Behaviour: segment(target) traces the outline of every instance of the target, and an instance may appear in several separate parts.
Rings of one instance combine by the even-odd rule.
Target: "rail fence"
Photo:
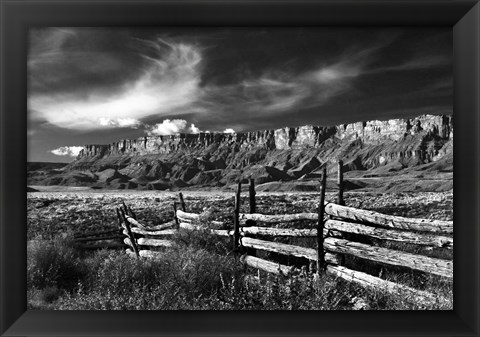
[[[424,247],[453,250],[453,222],[436,220],[400,217],[345,206],[343,196],[343,180],[342,165],[340,161],[338,179],[339,191],[336,203],[325,202],[326,178],[326,169],[324,169],[321,181],[321,190],[316,213],[302,213],[277,215],[257,213],[256,206],[254,181],[250,178],[249,199],[250,213],[240,213],[241,182],[237,185],[233,226],[228,226],[225,222],[208,219],[202,214],[191,213],[187,212],[182,193],[179,194],[179,201],[174,203],[174,220],[157,226],[147,226],[138,221],[132,209],[124,204],[117,211],[127,253],[139,257],[158,257],[162,254],[158,247],[168,248],[174,244],[170,239],[179,229],[196,230],[206,230],[215,235],[231,238],[233,251],[237,253],[242,263],[249,267],[280,275],[288,275],[294,267],[258,257],[257,251],[303,259],[310,270],[319,273],[326,272],[344,280],[372,288],[380,288],[392,293],[406,294],[410,298],[417,300],[438,301],[437,295],[400,284],[345,266],[345,257],[354,257],[368,263],[437,275],[448,281],[453,280],[453,261],[429,257],[419,253],[415,254],[395,249],[377,246],[374,240],[383,240]],[[308,238],[315,241],[315,249],[274,241],[275,239],[288,238]],[[277,227],[286,223],[294,223],[293,228]]]
[[[76,247],[80,249],[90,250],[101,249],[112,249],[125,248],[123,241],[124,236],[121,230],[117,228],[117,229],[104,230],[100,231],[92,231],[81,233],[75,233],[73,241]]]

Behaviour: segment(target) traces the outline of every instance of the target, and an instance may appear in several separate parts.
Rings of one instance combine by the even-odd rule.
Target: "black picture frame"
[[[1,26],[1,105],[0,238],[1,242],[0,299],[0,333],[4,336],[131,336],[281,336],[394,335],[477,336],[479,332],[479,210],[479,166],[480,27],[480,4],[474,0],[408,1],[296,1],[292,0],[262,1],[138,1],[130,0],[108,1],[45,1],[0,0]],[[448,26],[453,29],[454,41],[454,221],[455,225],[454,274],[454,307],[453,311],[323,312],[209,312],[137,311],[133,312],[93,311],[26,311],[26,163],[27,107],[26,78],[27,32],[29,27],[42,26],[138,26],[346,26]]]

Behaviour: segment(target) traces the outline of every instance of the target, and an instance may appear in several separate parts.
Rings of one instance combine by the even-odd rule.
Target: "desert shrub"
[[[218,296],[222,305],[221,309],[240,310],[329,310],[349,309],[351,306],[349,302],[349,289],[352,285],[324,275],[319,277],[303,271],[295,275],[291,275],[287,277],[268,274],[263,278],[261,282],[255,279],[244,282],[243,280],[234,278],[224,281]]]
[[[222,277],[229,279],[235,277],[241,278],[242,271],[240,266],[233,257],[222,256],[205,250],[191,247],[182,247],[182,249],[172,249],[165,252],[161,258],[154,260],[133,258],[124,254],[99,252],[85,261],[89,273],[76,292],[66,294],[59,300],[58,307],[64,309],[133,310],[138,309],[148,310],[173,309],[208,309],[222,283]]]
[[[165,269],[165,265],[157,261],[152,261],[144,259],[136,259],[124,254],[119,254],[118,252],[102,250],[96,252],[90,257],[83,261],[88,273],[79,285],[75,292],[67,293],[58,301],[58,309],[65,310],[125,310],[148,309],[157,304],[155,299],[159,292],[159,287],[167,288],[163,274],[168,274],[169,271]]]
[[[92,269],[91,278],[91,287],[99,290],[105,293],[112,292],[119,294],[129,294],[138,288],[142,288],[155,285],[161,279],[164,273],[168,273],[167,266],[159,261],[154,261],[143,259],[135,259],[125,254],[117,254],[110,254],[98,267],[96,271]]]
[[[215,292],[221,285],[221,278],[242,277],[243,272],[241,266],[236,259],[230,256],[225,256],[210,252],[204,249],[198,249],[194,247],[187,247],[185,248],[172,251],[167,254],[165,262],[175,268],[175,273],[172,274],[173,282],[183,288],[183,291],[187,298],[193,298],[202,295],[207,296]]]
[[[210,252],[219,254],[224,255],[229,255],[232,248],[232,243],[230,238],[223,237],[216,235],[211,234],[208,228],[197,230],[191,230],[181,229],[171,238],[179,249],[183,249],[187,247],[194,249],[201,249],[206,250]]]
[[[59,288],[55,287],[48,287],[41,290],[39,296],[41,301],[42,301],[46,303],[51,303],[58,299],[61,296],[62,292]]]
[[[400,294],[394,294],[378,289],[361,289],[364,298],[367,304],[367,309],[370,310],[453,310],[452,302],[453,304],[452,297],[439,297],[437,301],[433,302],[429,302],[419,301],[414,295]],[[431,289],[430,292],[435,294]]]
[[[78,281],[84,277],[86,272],[82,264],[79,259],[79,253],[72,247],[70,242],[62,239],[48,241],[38,241],[30,243],[27,249],[27,288],[35,287],[39,289],[49,287],[56,287],[60,289],[72,289],[77,285]]]

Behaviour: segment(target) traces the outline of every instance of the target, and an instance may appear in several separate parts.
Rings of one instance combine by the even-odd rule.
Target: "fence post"
[[[174,213],[174,218],[176,225],[177,231],[180,227],[179,220],[178,221],[177,213],[177,209],[176,202],[173,203]]]
[[[250,214],[256,213],[256,203],[255,194],[256,196],[254,179],[250,177],[249,182],[249,198]],[[252,248],[248,248],[247,251],[250,256],[256,256],[256,249]]]
[[[132,246],[131,246],[138,259],[140,255],[139,254],[138,248],[135,241],[134,237],[129,224],[126,218],[125,213],[123,209],[120,209],[122,218],[123,220],[124,228],[126,229],[127,233],[127,235],[130,241]],[[117,207],[117,214],[119,214],[119,211]]]
[[[256,212],[256,202],[255,197],[256,193],[255,192],[255,187],[254,180],[255,179],[251,178],[249,180],[249,193],[250,209],[250,213],[252,214]]]
[[[128,209],[132,218],[136,220],[137,220],[136,214],[134,212],[130,206],[128,206]]]
[[[240,200],[241,186],[241,182],[239,182],[237,188],[235,199],[234,221],[234,239],[233,248],[234,252],[238,250],[240,243],[240,228],[239,230],[240,224],[239,216],[240,210]]]
[[[123,207],[123,211],[122,215],[129,215],[129,212],[127,206],[123,200],[122,202]],[[121,209],[122,211],[122,208]]]
[[[339,190],[338,193],[337,204],[341,205],[345,205],[345,203],[343,195],[344,190],[343,173],[343,162],[344,161],[340,160],[338,162],[338,186]]]
[[[116,212],[118,220],[119,225],[123,232],[123,225],[122,227],[123,222],[120,212],[118,208],[116,208]]]
[[[182,208],[183,211],[186,212],[186,205],[184,201],[183,195],[180,191],[179,196],[179,197]]]
[[[324,218],[324,208],[326,184],[326,167],[324,167],[322,173],[321,188],[320,201],[318,209],[317,237],[317,274],[321,273],[325,266],[324,252],[323,245],[323,240]]]

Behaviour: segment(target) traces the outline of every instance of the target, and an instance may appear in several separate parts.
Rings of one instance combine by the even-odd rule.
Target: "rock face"
[[[452,116],[442,116],[424,115],[411,119],[395,119],[384,121],[377,120],[366,122],[360,122],[352,124],[345,124],[342,129],[337,127],[338,137],[342,139],[349,138],[361,139],[366,144],[377,144],[384,141],[389,140],[399,141],[407,135],[414,135],[423,131],[428,133],[433,136],[436,136],[442,139],[448,139],[453,136],[453,121]]]
[[[306,126],[233,134],[214,133],[182,134],[172,136],[144,137],[133,140],[124,140],[107,145],[86,145],[76,160],[64,168],[61,174],[54,177],[49,176],[49,183],[62,184],[72,184],[73,172],[89,173],[89,179],[78,179],[74,182],[79,185],[84,184],[103,183],[113,188],[137,188],[162,189],[189,186],[223,186],[256,177],[258,183],[278,181],[318,179],[318,172],[324,164],[335,163],[341,158],[344,162],[346,171],[369,170],[381,169],[388,172],[423,165],[434,162],[437,168],[451,170],[453,161],[453,116],[424,115],[409,119],[378,120],[331,126]],[[337,165],[327,165],[329,171],[335,170]],[[83,177],[80,173],[74,177]]]
[[[376,120],[328,127],[316,126],[286,127],[281,129],[232,134],[216,133],[182,134],[169,136],[144,137],[133,140],[123,140],[107,145],[87,145],[79,152],[78,159],[89,157],[101,157],[111,155],[143,155],[152,154],[167,155],[177,151],[190,151],[206,149],[213,144],[222,144],[241,148],[262,148],[268,150],[279,150],[298,149],[319,146],[330,138],[336,138],[347,141],[361,140],[365,145],[377,144],[387,141],[399,141],[407,135],[414,135],[425,132],[431,136],[446,140],[453,138],[453,123],[452,116],[444,116],[424,115],[411,119],[395,119],[384,121]]]

